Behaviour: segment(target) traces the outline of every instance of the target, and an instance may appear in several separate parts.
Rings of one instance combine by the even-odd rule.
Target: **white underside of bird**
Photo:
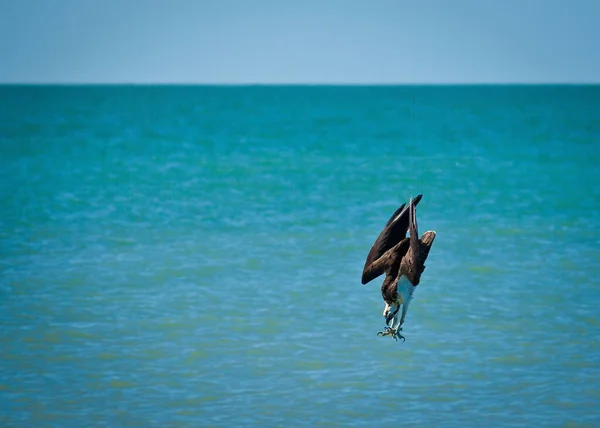
[[[397,299],[390,308],[387,304],[383,315],[387,317],[391,313],[395,314],[393,318],[388,325],[392,330],[400,329],[403,323],[408,310],[409,305],[412,300],[414,291],[416,287],[410,283],[410,281],[403,275],[401,275],[397,284],[397,291],[398,295]]]

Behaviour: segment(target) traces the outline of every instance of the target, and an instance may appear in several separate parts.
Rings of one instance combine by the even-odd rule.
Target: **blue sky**
[[[201,0],[0,0],[0,82],[115,83],[424,83],[562,83],[600,82],[600,0]]]

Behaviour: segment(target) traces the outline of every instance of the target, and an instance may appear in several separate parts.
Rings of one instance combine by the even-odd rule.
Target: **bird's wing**
[[[416,216],[416,209],[411,200],[408,210],[409,210],[409,224],[408,228],[409,234],[409,242],[410,240],[409,248],[404,258],[401,263],[401,273],[406,276],[413,286],[419,285],[421,273],[419,252],[420,248],[420,241],[418,235],[418,226]]]
[[[436,231],[427,231],[420,237],[419,254],[419,258],[422,268],[422,272],[425,268],[424,264],[427,258],[432,245],[436,236]]]
[[[417,286],[420,282],[421,275],[425,268],[424,264],[426,260],[432,244],[435,238],[435,231],[427,231],[419,240],[418,235],[418,228],[416,216],[416,209],[411,206],[409,217],[409,238],[410,244],[405,256],[401,262],[401,273],[410,281],[413,286]]]
[[[387,251],[384,254],[369,265],[365,267],[362,277],[362,283],[365,284],[385,273],[393,278],[396,278],[402,259],[408,250],[409,248],[409,238],[404,238],[404,239]]]
[[[366,272],[375,272],[371,265],[393,247],[406,237],[406,233],[409,226],[409,208],[417,205],[423,196],[418,194],[411,202],[407,208],[404,204],[398,208],[390,218],[372,246],[367,256],[363,270],[362,283],[365,284],[380,275],[383,271],[374,277]]]
[[[406,204],[407,203],[404,203],[395,211],[387,222],[384,228],[389,226],[392,222],[402,211],[405,208]]]

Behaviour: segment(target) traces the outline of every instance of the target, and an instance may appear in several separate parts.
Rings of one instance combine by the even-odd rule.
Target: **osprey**
[[[419,239],[416,215],[416,207],[423,195],[410,199],[408,207],[404,204],[397,209],[388,221],[369,252],[363,270],[361,283],[365,284],[385,273],[385,278],[382,284],[381,291],[385,306],[383,313],[386,323],[385,330],[377,334],[382,336],[391,335],[395,340],[399,338],[406,340],[400,333],[414,291],[420,282],[420,278],[425,268],[425,262],[436,235],[435,231],[427,231]],[[398,314],[402,308],[400,319]],[[408,230],[409,238],[405,237]]]

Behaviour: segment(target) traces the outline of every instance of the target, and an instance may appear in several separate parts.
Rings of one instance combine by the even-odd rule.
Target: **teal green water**
[[[0,422],[2,426],[215,426],[448,426],[599,426],[600,409],[600,86],[318,87],[30,87],[0,86]],[[363,263],[372,242],[396,206],[419,193],[425,194],[418,211],[420,230],[435,229],[438,234],[404,327],[405,343],[375,336],[384,324],[379,280],[366,286],[359,284]]]

